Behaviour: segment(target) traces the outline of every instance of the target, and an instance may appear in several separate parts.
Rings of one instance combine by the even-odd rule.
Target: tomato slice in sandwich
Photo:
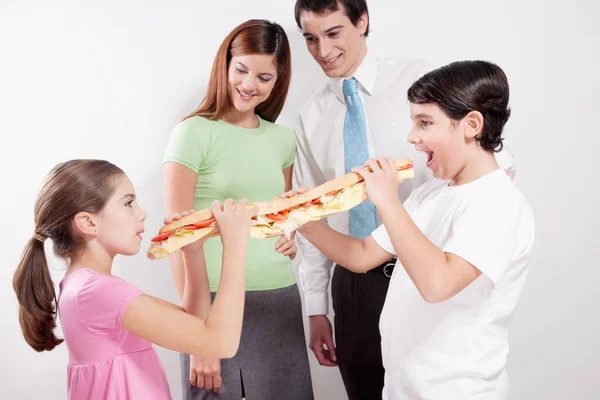
[[[205,221],[202,221],[198,223],[191,224],[190,227],[196,228],[197,229],[207,227],[214,223],[217,220],[213,217]]]
[[[289,213],[289,211],[282,211],[282,212],[274,214],[266,214],[265,217],[273,221],[282,221],[286,219]]]
[[[158,235],[151,239],[152,242],[159,242],[168,239],[171,235],[172,231],[171,231],[169,232],[168,232]]]
[[[315,205],[322,204],[321,200],[321,196],[317,198],[304,204],[305,207],[309,207],[311,205]],[[340,190],[334,190],[325,194],[324,196],[334,196],[338,194]]]
[[[214,217],[207,220],[192,224],[179,228],[177,229],[187,229],[194,230],[210,226],[211,225],[217,220]],[[152,242],[159,242],[167,239],[170,237],[174,230],[171,231],[158,235],[151,239]]]

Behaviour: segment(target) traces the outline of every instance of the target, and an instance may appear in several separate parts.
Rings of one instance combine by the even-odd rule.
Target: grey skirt
[[[272,290],[246,292],[244,316],[240,346],[236,355],[231,359],[221,360],[221,369],[222,385],[219,395],[191,385],[189,381],[189,355],[181,354],[182,399],[190,400],[238,400],[242,398],[242,384],[246,400],[313,400],[313,393],[302,316],[301,301],[297,284],[284,288]]]

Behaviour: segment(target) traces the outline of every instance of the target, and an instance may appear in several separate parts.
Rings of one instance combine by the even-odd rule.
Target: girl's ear
[[[98,228],[96,218],[95,216],[87,212],[81,212],[76,214],[73,220],[73,224],[76,232],[84,236],[96,236],[98,232]]]

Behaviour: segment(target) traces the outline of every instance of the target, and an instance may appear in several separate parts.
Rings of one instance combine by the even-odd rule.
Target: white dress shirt
[[[414,189],[433,177],[426,165],[426,157],[408,143],[407,136],[412,126],[407,98],[407,89],[418,79],[433,67],[424,61],[405,59],[378,59],[372,53],[368,52],[353,76],[359,82],[358,91],[365,111],[369,157],[408,158],[414,160],[415,178],[404,181],[399,187],[399,197],[403,202]],[[293,169],[294,187],[314,187],[345,174],[344,157],[344,124],[346,109],[342,86],[343,78],[334,78],[327,81],[301,108],[295,131],[297,138],[297,158]],[[302,258],[299,268],[300,281],[304,292],[307,315],[328,315],[329,305],[328,287],[330,280],[331,261],[300,235],[296,235]],[[329,226],[342,233],[349,234],[348,212],[343,212],[328,218]],[[509,152],[507,164],[501,165],[505,168],[513,164]],[[382,222],[378,217],[378,225]]]

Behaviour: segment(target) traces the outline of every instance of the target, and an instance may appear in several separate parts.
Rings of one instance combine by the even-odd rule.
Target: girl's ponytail
[[[13,277],[13,285],[19,304],[19,321],[25,339],[29,345],[37,351],[51,350],[64,341],[55,336],[54,331],[56,327],[56,315],[55,292],[44,250],[44,237],[36,233],[27,243],[16,271]]]

